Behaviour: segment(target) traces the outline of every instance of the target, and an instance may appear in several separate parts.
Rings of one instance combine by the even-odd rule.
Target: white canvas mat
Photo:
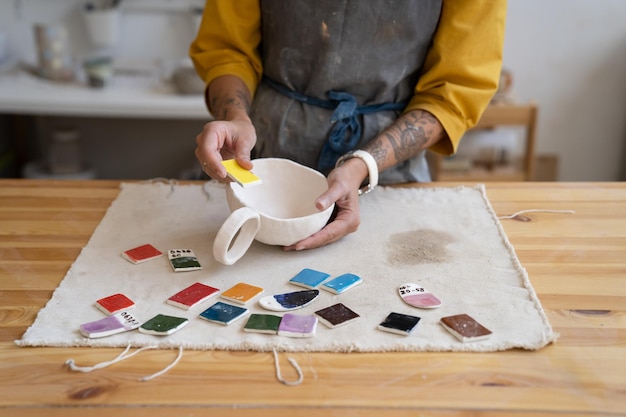
[[[373,352],[396,351],[494,351],[514,348],[539,349],[556,339],[533,289],[488,200],[483,186],[450,188],[396,189],[381,187],[360,199],[362,223],[358,231],[335,243],[319,249],[297,252],[283,252],[281,248],[254,242],[247,254],[233,266],[225,266],[212,259],[212,244],[217,231],[229,212],[225,201],[223,185],[210,182],[204,185],[171,185],[160,183],[125,183],[91,238],[35,322],[16,344],[26,346],[153,346],[205,350],[354,351]],[[320,289],[321,296],[310,305],[293,313],[308,314],[341,301],[362,317],[346,325],[332,330],[319,323],[316,337],[300,339],[274,335],[247,333],[242,330],[247,318],[225,326],[202,320],[197,315],[220,298],[214,298],[187,311],[166,304],[167,298],[196,281],[224,290],[241,281],[265,288],[264,295],[303,290],[287,282],[305,267],[329,273],[333,277],[345,273],[357,274],[364,280],[362,284],[338,296]],[[159,313],[189,318],[191,323],[173,335],[162,337],[132,331],[100,339],[87,339],[78,332],[79,324],[105,317],[94,305],[96,300],[115,293],[123,293],[135,301],[134,315],[143,322]],[[459,342],[438,323],[441,316],[468,313],[493,332],[490,339],[468,343]],[[444,302],[440,308],[429,310],[418,309],[405,304],[396,292],[399,285],[414,281],[432,292]],[[376,327],[391,311],[422,317],[416,330],[408,336],[383,332]],[[167,249],[192,248],[203,266],[203,270],[174,273],[168,262]],[[123,258],[121,252],[149,242],[164,253],[163,257],[136,265]],[[259,307],[256,299],[248,304],[251,313],[271,313]]]

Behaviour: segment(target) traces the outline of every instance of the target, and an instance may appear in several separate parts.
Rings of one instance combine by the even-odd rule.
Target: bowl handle
[[[219,230],[214,241],[213,250],[213,254],[216,260],[225,265],[231,265],[238,261],[246,252],[254,239],[260,227],[260,215],[251,209],[246,207],[242,207],[230,213],[231,214],[222,225]]]

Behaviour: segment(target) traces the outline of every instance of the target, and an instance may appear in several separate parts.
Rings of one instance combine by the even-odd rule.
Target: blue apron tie
[[[263,81],[278,92],[288,97],[307,104],[327,109],[334,110],[329,121],[334,124],[329,132],[329,136],[322,149],[318,163],[318,170],[325,173],[333,169],[339,157],[356,147],[362,135],[361,115],[382,111],[401,111],[407,106],[406,102],[395,103],[391,102],[359,106],[354,96],[346,92],[332,90],[327,93],[329,100],[324,100],[304,95],[297,92],[264,76]]]

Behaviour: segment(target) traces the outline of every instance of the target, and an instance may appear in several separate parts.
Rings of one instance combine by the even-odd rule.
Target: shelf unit
[[[521,126],[525,128],[525,147],[523,157],[520,164],[512,164],[504,166],[496,166],[491,169],[474,166],[467,170],[455,171],[447,171],[442,168],[441,156],[429,152],[428,157],[431,169],[431,174],[434,181],[529,181],[533,179],[534,169],[536,123],[538,110],[534,103],[524,104],[499,104],[489,105],[476,126],[472,130],[491,129],[501,126]]]

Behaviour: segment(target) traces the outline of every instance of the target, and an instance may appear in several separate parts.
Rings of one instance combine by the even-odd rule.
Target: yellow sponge
[[[235,159],[231,159],[222,161],[222,165],[226,168],[227,173],[229,177],[243,187],[262,183],[262,180],[250,171],[240,166]]]

